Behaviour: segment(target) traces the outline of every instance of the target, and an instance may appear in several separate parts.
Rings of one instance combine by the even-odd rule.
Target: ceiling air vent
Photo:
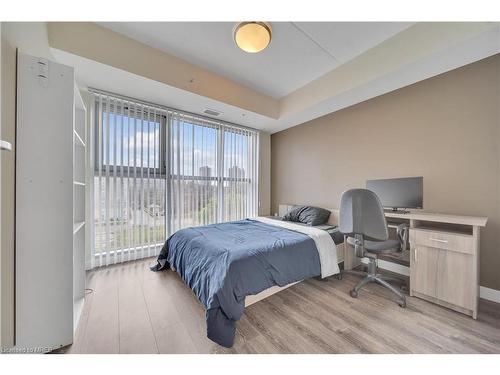
[[[207,115],[217,117],[221,115],[222,113],[222,112],[212,109],[207,108],[202,112]]]

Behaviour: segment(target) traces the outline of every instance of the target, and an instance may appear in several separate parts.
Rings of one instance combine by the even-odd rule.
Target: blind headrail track
[[[139,104],[153,108],[158,110],[167,112],[171,114],[177,114],[196,119],[200,118],[207,122],[212,123],[218,125],[223,125],[227,127],[233,127],[237,129],[243,129],[256,132],[260,132],[260,130],[246,126],[233,123],[221,120],[216,120],[202,115],[187,111],[181,110],[166,106],[123,95],[99,89],[90,87],[89,86],[88,91],[93,94],[108,97],[113,97],[121,100],[125,102],[129,102],[135,104]]]

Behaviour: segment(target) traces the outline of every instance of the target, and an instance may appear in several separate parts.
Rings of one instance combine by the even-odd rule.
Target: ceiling
[[[247,54],[235,47],[232,37],[233,23],[107,23],[100,25],[89,23],[56,22],[48,24],[48,36],[53,56],[61,63],[74,67],[76,79],[81,87],[91,87],[202,115],[205,108],[222,112],[218,119],[274,133],[311,120],[488,57],[500,53],[500,23],[374,23],[271,23],[274,31],[272,44],[260,54]]]
[[[223,22],[105,22],[98,24],[128,37],[226,77],[254,90],[278,99],[283,97],[368,50],[410,27],[413,23],[389,22],[364,23],[360,22],[272,22],[273,38],[270,45],[262,52],[255,54],[250,54],[238,49],[233,40],[233,29],[237,23]]]

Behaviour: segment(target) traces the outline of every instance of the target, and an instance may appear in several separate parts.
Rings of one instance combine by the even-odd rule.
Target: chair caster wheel
[[[353,289],[353,290],[350,291],[350,296],[353,298],[357,298],[358,296],[358,292]]]
[[[405,301],[398,303],[398,305],[402,308],[406,308],[406,301]]]
[[[342,280],[343,276],[342,273],[340,273],[335,276],[338,280]]]

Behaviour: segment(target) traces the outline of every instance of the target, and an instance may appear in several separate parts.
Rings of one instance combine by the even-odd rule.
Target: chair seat
[[[401,251],[400,250],[401,243],[397,240],[375,241],[364,240],[364,245],[365,251],[373,253],[389,253]],[[354,247],[355,241],[353,237],[347,237],[347,242]]]
[[[372,253],[387,253],[398,252],[400,249],[400,242],[397,240],[375,241],[371,241],[365,240],[364,243],[365,250]]]

